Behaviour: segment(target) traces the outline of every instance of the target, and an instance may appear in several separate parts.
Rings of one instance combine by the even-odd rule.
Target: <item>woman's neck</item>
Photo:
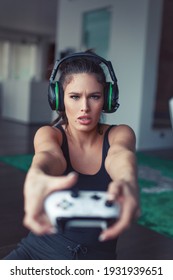
[[[82,148],[83,146],[83,148],[87,146],[91,146],[97,142],[98,138],[100,139],[103,134],[103,125],[100,124],[93,129],[89,131],[83,131],[74,129],[69,125],[66,126],[65,129],[67,137],[70,142],[75,144]]]

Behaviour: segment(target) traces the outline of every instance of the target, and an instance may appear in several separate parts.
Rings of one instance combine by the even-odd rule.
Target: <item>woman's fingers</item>
[[[102,232],[99,238],[100,241],[105,241],[105,240],[117,238],[123,231],[129,227],[133,219],[136,218],[136,213],[140,214],[139,213],[138,204],[138,200],[134,190],[130,185],[125,182],[121,181],[119,182],[113,182],[109,185],[108,196],[111,200],[115,202],[120,204],[120,216],[113,225],[109,227],[109,228]]]

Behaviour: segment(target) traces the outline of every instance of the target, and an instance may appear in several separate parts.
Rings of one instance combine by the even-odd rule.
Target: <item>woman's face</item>
[[[91,130],[96,127],[99,121],[101,112],[103,107],[104,100],[103,89],[103,85],[97,81],[95,76],[91,74],[81,73],[83,74],[74,74],[70,82],[65,86],[64,91],[64,102],[66,115],[68,120],[68,124],[72,127],[78,130],[87,131]]]

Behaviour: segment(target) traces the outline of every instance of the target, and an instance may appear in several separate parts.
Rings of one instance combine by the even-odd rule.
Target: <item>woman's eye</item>
[[[95,100],[96,100],[100,99],[100,95],[92,95],[91,98]]]
[[[92,95],[88,98],[92,99],[97,100],[101,98],[101,96],[99,95]],[[80,96],[78,95],[71,95],[70,98],[74,100],[76,100],[80,99]]]
[[[80,97],[76,95],[72,95],[72,96],[69,97],[73,99],[75,100],[78,100],[79,98]]]

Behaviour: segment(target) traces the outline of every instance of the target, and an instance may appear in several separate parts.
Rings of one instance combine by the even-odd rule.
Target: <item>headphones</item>
[[[105,113],[112,113],[116,111],[118,109],[119,105],[118,100],[119,96],[119,92],[117,83],[117,79],[114,72],[111,62],[106,60],[103,58],[95,54],[91,53],[83,52],[78,52],[80,53],[75,53],[67,56],[61,59],[56,61],[54,66],[49,80],[48,97],[49,104],[52,110],[55,110],[60,112],[64,112],[65,109],[64,104],[64,92],[62,86],[58,81],[54,81],[55,78],[57,73],[60,66],[63,62],[68,60],[77,58],[78,59],[83,58],[83,57],[97,62],[99,64],[103,63],[107,68],[109,72],[111,78],[113,82],[106,82],[106,84],[104,94],[104,103],[102,111]]]

